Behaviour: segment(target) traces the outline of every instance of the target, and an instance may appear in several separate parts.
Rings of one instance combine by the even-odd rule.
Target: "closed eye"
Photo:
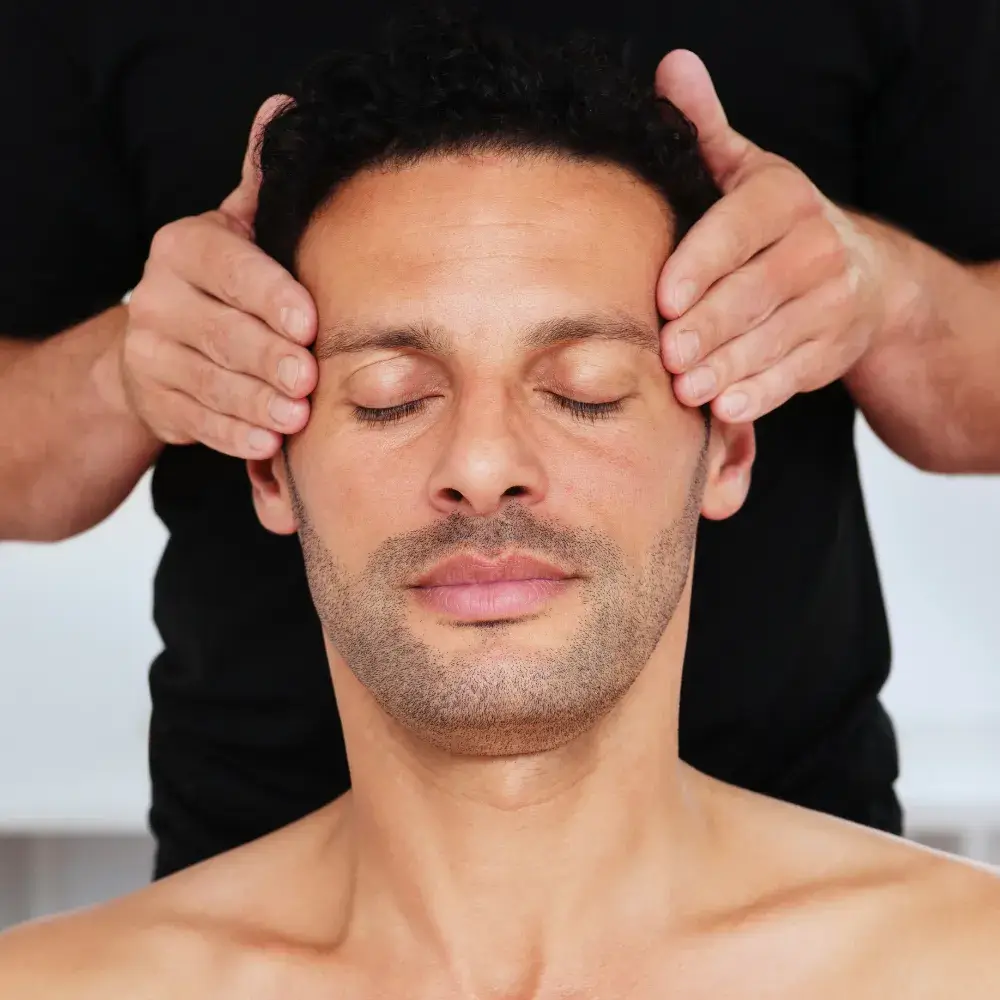
[[[408,416],[417,412],[423,408],[426,402],[425,397],[391,407],[377,408],[372,408],[354,405],[354,415],[359,422],[374,425],[387,425],[403,419]]]
[[[621,410],[624,402],[624,398],[606,402],[592,403],[577,400],[554,393],[547,393],[558,406],[572,414],[575,418],[592,422],[610,417]]]
[[[591,422],[610,417],[622,409],[624,398],[605,402],[595,403],[581,401],[549,392],[547,394],[557,406],[571,414],[574,418]],[[374,408],[355,405],[353,409],[355,417],[359,422],[371,425],[390,425],[422,410],[429,396],[390,407]]]

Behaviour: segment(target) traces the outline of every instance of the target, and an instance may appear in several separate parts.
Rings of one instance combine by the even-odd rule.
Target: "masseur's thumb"
[[[288,95],[277,94],[267,98],[257,111],[252,126],[243,162],[240,182],[238,186],[220,205],[220,211],[243,226],[250,236],[255,218],[260,181],[259,148],[264,129],[274,116],[292,100]]]
[[[760,150],[749,140],[731,128],[706,66],[694,52],[678,48],[667,54],[658,65],[655,77],[656,93],[672,102],[695,126],[698,133],[700,150],[717,184],[726,192],[735,181],[736,175]]]

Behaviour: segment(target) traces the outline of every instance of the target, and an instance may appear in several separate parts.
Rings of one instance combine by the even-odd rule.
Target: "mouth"
[[[491,621],[515,619],[536,613],[554,598],[568,589],[578,577],[551,563],[523,553],[514,553],[494,560],[467,554],[450,558],[440,563],[419,579],[412,588],[415,598],[427,609],[460,621]]]

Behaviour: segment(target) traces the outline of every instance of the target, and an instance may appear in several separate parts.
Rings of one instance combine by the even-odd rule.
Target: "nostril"
[[[521,486],[512,486],[505,491],[503,495],[506,496],[519,496],[524,495],[527,491],[525,487]]]
[[[448,499],[457,503],[463,500],[463,494],[459,491],[453,488],[445,488],[443,492]]]

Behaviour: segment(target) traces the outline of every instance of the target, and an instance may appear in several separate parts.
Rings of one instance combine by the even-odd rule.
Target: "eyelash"
[[[355,416],[361,423],[386,425],[396,422],[417,411],[423,407],[425,401],[421,398],[397,406],[384,408],[371,408],[359,406],[354,407]]]
[[[607,419],[622,409],[624,399],[600,403],[588,403],[561,396],[554,393],[548,393],[557,405],[571,413],[574,418],[594,423],[598,420]],[[396,422],[422,409],[426,399],[417,399],[397,406],[382,408],[354,407],[355,418],[362,423],[385,426]]]

